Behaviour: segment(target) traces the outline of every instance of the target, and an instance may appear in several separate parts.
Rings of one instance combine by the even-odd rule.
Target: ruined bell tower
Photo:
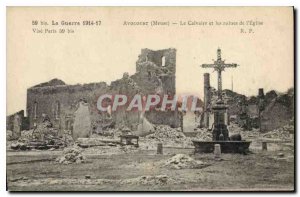
[[[176,83],[175,79],[176,69],[176,49],[172,48],[159,50],[151,50],[146,48],[141,50],[141,53],[136,63],[136,71],[139,76],[134,79],[140,78],[142,80],[138,80],[137,79],[138,83],[142,83],[149,82],[142,87],[149,86],[149,88],[146,87],[145,92],[148,93],[155,93],[157,88],[159,85],[163,94],[175,95],[176,91]]]

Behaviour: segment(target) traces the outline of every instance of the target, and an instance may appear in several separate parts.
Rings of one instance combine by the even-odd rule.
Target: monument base
[[[195,153],[213,153],[214,151],[214,145],[216,144],[220,144],[222,153],[237,153],[244,154],[248,152],[251,141],[202,141],[194,140],[192,141],[195,147]]]

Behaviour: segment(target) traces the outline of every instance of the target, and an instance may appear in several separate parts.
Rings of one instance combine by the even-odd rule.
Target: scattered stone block
[[[267,148],[267,142],[262,142],[262,150],[265,150],[266,152]]]
[[[157,154],[163,154],[163,144],[162,143],[158,143],[157,146]]]

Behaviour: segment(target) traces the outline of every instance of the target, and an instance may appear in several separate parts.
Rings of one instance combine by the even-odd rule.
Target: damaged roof
[[[55,86],[63,85],[67,85],[65,82],[59,79],[55,78],[56,79],[53,79],[47,82],[41,83],[37,85],[33,86],[33,88],[40,87]]]

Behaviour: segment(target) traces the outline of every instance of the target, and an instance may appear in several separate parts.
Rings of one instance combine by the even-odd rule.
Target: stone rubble
[[[79,163],[85,163],[86,161],[86,157],[81,154],[82,150],[81,150],[77,147],[73,146],[75,147],[70,148],[66,148],[63,152],[63,155],[59,157],[55,160],[58,163],[62,164],[66,164]]]
[[[6,140],[9,141],[14,140],[13,136],[13,132],[11,130],[7,130],[6,133]]]
[[[172,128],[168,126],[164,125],[158,125],[155,132],[146,136],[147,139],[158,139],[158,140],[162,139],[167,138],[171,140],[177,140],[175,139],[185,138],[185,135],[179,130],[181,129],[176,128]]]
[[[288,139],[290,138],[290,134],[293,134],[294,132],[294,125],[288,125],[281,127],[277,129],[275,129],[272,131],[266,133],[262,135],[263,137],[268,138],[273,138]]]
[[[184,154],[176,154],[176,155],[172,157],[166,161],[164,162],[163,166],[166,167],[174,169],[186,169],[201,168],[207,165],[201,161],[195,160],[189,156]]]
[[[145,136],[144,140],[150,144],[150,145],[153,144],[156,146],[158,142],[162,142],[163,144],[163,146],[190,147],[192,146],[192,142],[190,138],[185,136],[183,132],[181,132],[180,128],[171,128],[170,126],[164,125],[158,125],[155,132],[146,136]]]
[[[261,133],[260,134],[259,129],[245,130],[240,129],[237,125],[232,124],[229,126],[228,127],[230,135],[239,133],[242,137],[242,139],[261,138],[283,139],[290,139],[292,134],[294,133],[294,125],[286,125],[284,126],[273,130],[265,133]]]
[[[14,142],[12,142],[10,146],[11,149],[16,150],[27,150],[27,147],[25,143],[18,141]]]
[[[27,130],[21,131],[21,139],[28,139],[26,140],[32,139],[33,131],[33,129],[29,130]]]
[[[196,129],[197,134],[196,134],[195,138],[196,140],[207,141],[212,141],[212,132],[210,131],[207,130],[209,129]]]

